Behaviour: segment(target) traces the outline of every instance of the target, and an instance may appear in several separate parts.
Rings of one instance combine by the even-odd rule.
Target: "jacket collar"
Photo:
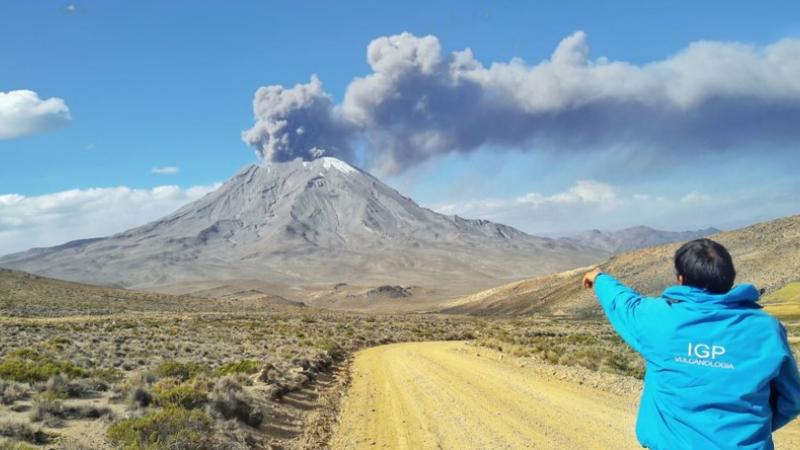
[[[758,302],[760,294],[753,284],[742,284],[734,286],[729,292],[722,294],[713,294],[704,289],[689,286],[679,285],[672,286],[663,291],[662,297],[679,302],[685,302],[709,307],[730,308],[761,308]]]

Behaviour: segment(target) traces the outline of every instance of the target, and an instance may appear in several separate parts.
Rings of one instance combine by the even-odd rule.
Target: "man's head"
[[[726,248],[716,242],[709,239],[697,239],[686,243],[676,251],[674,261],[676,272],[681,284],[705,289],[714,294],[721,294],[726,293],[732,288],[736,274],[732,259]]]

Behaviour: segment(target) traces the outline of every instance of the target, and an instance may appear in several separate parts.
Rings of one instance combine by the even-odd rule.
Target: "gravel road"
[[[621,394],[568,380],[560,380],[523,365],[520,361],[461,342],[427,342],[386,345],[358,352],[353,364],[352,380],[332,443],[332,449],[510,449],[537,448],[626,449],[642,448],[636,442],[634,428],[639,394],[637,390]],[[776,435],[777,449],[800,448],[800,424],[797,421]]]

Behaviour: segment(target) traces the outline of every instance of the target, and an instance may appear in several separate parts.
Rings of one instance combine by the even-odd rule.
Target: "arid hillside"
[[[591,291],[582,290],[580,284],[581,277],[590,267],[577,269],[516,282],[456,299],[443,308],[444,312],[490,315],[540,314],[583,317],[596,315],[600,312]],[[716,234],[711,237],[726,246],[733,255],[738,273],[737,283],[752,283],[770,293],[782,288],[792,281],[800,280],[800,216],[792,216],[757,224],[741,229]],[[655,295],[674,282],[673,255],[681,243],[676,243],[632,251],[613,257],[598,267],[619,278],[644,294]]]
[[[237,311],[246,308],[263,306],[269,302],[261,298],[237,299],[223,298],[201,298],[194,296],[181,296],[150,292],[145,292],[95,286],[53,279],[23,272],[4,269],[0,268],[0,316],[21,317],[58,317],[78,315],[85,316],[105,315],[125,313],[153,313],[157,312],[172,313],[182,312]]]

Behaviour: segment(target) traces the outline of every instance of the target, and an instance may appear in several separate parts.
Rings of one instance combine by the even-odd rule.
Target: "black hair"
[[[711,293],[718,294],[725,294],[732,288],[736,274],[732,258],[726,248],[717,242],[704,238],[690,241],[681,246],[675,253],[674,263],[677,274],[683,276],[685,285],[705,289]]]

